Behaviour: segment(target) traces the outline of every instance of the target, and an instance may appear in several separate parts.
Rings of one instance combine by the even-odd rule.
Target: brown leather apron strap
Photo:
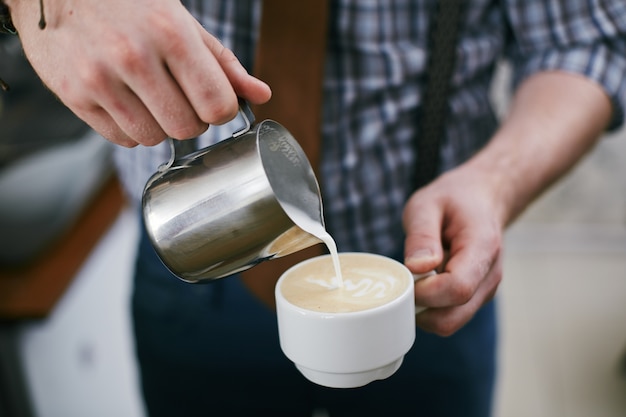
[[[269,102],[254,109],[258,120],[273,119],[284,125],[300,143],[315,170],[319,165],[319,158],[322,94],[322,82],[326,49],[328,2],[319,0],[264,0],[259,36],[253,73],[257,77],[269,84],[274,94]]]
[[[274,119],[286,127],[301,145],[315,170],[319,173],[320,153],[320,137],[322,94],[322,82],[326,49],[328,2],[324,0],[264,0],[263,5],[259,38],[257,46],[253,75],[268,83],[272,90],[272,98],[268,103],[254,108],[257,120]],[[251,291],[268,306],[274,308],[274,289],[276,281],[284,271],[297,262],[323,253],[325,248],[320,244],[291,255],[262,263],[242,273],[242,280]]]

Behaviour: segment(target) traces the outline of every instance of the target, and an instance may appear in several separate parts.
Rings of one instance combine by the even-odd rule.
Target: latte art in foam
[[[330,257],[317,259],[312,262],[302,265],[293,273],[288,275],[281,285],[281,291],[286,299],[295,305],[309,310],[333,313],[359,311],[373,308],[387,303],[399,297],[412,282],[401,269],[401,266],[370,257],[366,259],[354,254],[340,254],[340,261],[343,278],[343,287],[339,283]]]
[[[344,292],[352,297],[359,298],[366,298],[371,297],[379,299],[387,297],[387,295],[392,293],[395,286],[400,284],[399,280],[393,276],[373,277],[368,277],[366,273],[370,271],[355,271],[359,278],[354,281],[350,279],[344,282]]]
[[[352,278],[343,280],[343,296],[359,298],[364,297],[383,298],[393,291],[393,287],[399,284],[398,279],[393,276],[377,276],[372,274],[372,271],[363,269],[359,270],[350,270]],[[313,277],[309,277],[305,280],[310,284],[319,286],[330,290],[335,289],[340,289],[342,285],[340,281],[337,277],[333,277],[329,280],[326,280]]]

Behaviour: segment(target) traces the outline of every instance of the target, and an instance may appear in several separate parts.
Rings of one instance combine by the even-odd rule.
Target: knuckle
[[[146,67],[148,60],[146,51],[131,41],[126,39],[120,43],[114,53],[114,62],[121,67],[124,72],[134,73],[140,72]]]
[[[209,107],[206,117],[201,118],[208,123],[217,125],[226,123],[234,119],[238,111],[238,107],[236,99],[235,100],[234,95],[232,99],[227,98],[225,99],[218,100],[217,103]]]
[[[493,233],[489,238],[489,244],[492,249],[492,256],[494,259],[498,256],[500,255],[502,246],[502,238],[500,234],[498,233]]]
[[[107,125],[109,126],[103,126],[99,133],[109,141],[117,145],[128,148],[132,148],[138,145],[138,143],[127,135],[127,134],[120,129],[115,126]]]
[[[152,27],[154,31],[159,33],[164,36],[164,39],[175,40],[180,38],[179,34],[180,30],[178,25],[180,22],[173,20],[171,15],[165,11],[160,9],[158,4],[155,4],[150,13],[146,18],[150,27]]]
[[[143,138],[139,138],[137,139],[138,143],[149,147],[157,145],[167,139],[167,135],[161,134],[157,135],[151,135]]]
[[[126,148],[133,148],[135,147],[139,144],[125,137],[115,137],[108,140],[112,141],[111,142]]]
[[[97,63],[93,63],[95,64],[85,66],[80,70],[79,74],[80,82],[85,90],[85,91],[98,92],[103,90],[107,83],[107,79],[106,70],[103,66]]]
[[[434,326],[433,331],[437,335],[443,337],[447,337],[451,336],[459,330],[462,325],[455,320],[449,318],[441,320]]]
[[[159,10],[159,5],[155,5],[151,14],[145,18],[154,32],[159,34],[159,39],[163,42],[161,46],[168,55],[178,59],[183,58],[189,51],[186,38],[181,33],[180,28],[188,24],[188,22],[182,21],[180,19],[174,18],[167,11]]]
[[[488,231],[485,236],[487,248],[491,248],[492,253],[495,255],[499,253],[501,249],[502,243],[502,235],[500,227],[496,224],[493,224],[493,226],[487,229]]]
[[[140,125],[131,126],[129,134],[131,138],[140,144],[146,146],[154,146],[162,142],[167,138],[167,134],[155,123],[146,122]]]
[[[450,293],[451,298],[451,302],[457,305],[461,305],[465,304],[471,300],[475,292],[475,286],[468,282],[462,281],[452,286]]]
[[[222,44],[222,47],[218,54],[218,58],[221,62],[226,63],[234,63],[238,64],[240,62],[239,61],[235,54],[230,49],[225,47]]]
[[[198,136],[204,132],[208,127],[206,123],[197,122],[199,123],[193,123],[175,126],[167,130],[168,136],[177,139],[189,139]]]

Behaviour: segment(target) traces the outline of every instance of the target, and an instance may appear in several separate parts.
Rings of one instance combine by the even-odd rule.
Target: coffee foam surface
[[[408,284],[408,277],[405,270],[396,263],[376,257],[370,257],[351,254],[339,254],[344,286],[340,287],[332,261],[330,257],[319,258],[300,266],[287,275],[281,284],[280,290],[285,298],[293,304],[305,309],[332,313],[362,311],[383,305],[395,299],[404,292]]]

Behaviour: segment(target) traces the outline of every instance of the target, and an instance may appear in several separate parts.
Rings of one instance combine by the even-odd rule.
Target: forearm
[[[556,71],[536,74],[521,84],[514,97],[510,111],[503,124],[485,148],[461,168],[484,177],[492,189],[502,225],[508,225],[539,195],[565,173],[592,148],[610,121],[612,108],[609,99],[600,86],[589,80],[577,75]]]

